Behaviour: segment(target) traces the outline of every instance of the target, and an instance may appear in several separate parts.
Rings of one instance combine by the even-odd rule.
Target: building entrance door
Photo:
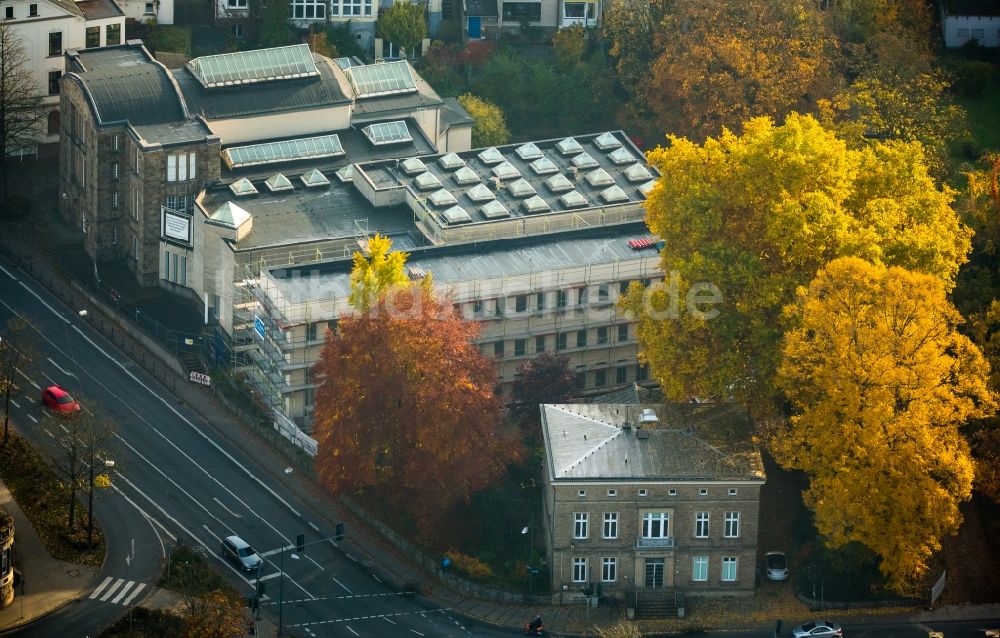
[[[645,588],[664,588],[664,575],[665,559],[661,558],[647,558],[645,561]]]

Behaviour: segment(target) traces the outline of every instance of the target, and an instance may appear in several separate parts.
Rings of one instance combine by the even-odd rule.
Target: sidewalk
[[[0,480],[0,504],[14,519],[16,565],[23,575],[23,586],[16,586],[14,602],[5,609],[0,610],[0,632],[24,625],[56,610],[81,596],[88,588],[98,572],[98,568],[76,565],[53,559],[48,553],[38,535],[4,484]]]

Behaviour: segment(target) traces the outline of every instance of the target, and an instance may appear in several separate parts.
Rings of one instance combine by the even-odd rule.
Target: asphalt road
[[[40,388],[55,383],[81,398],[85,408],[113,419],[118,430],[107,458],[114,459],[113,488],[102,492],[94,506],[108,539],[109,558],[90,595],[34,627],[35,635],[88,636],[114,616],[123,615],[125,601],[136,605],[155,583],[161,558],[179,541],[202,552],[243,592],[253,592],[256,574],[246,574],[219,556],[220,539],[235,533],[250,543],[266,560],[260,576],[267,589],[260,613],[296,636],[440,636],[509,635],[489,627],[472,627],[448,610],[385,585],[366,562],[350,558],[332,539],[335,532],[294,494],[265,477],[282,468],[265,468],[230,444],[147,373],[35,281],[0,256],[0,326],[14,316],[27,316],[39,330],[36,364],[11,410],[25,435],[40,444],[51,445],[61,422],[39,406]],[[308,547],[304,553],[294,552],[294,538],[303,533]]]

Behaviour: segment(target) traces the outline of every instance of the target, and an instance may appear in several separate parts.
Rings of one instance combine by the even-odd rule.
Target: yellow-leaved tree
[[[990,367],[976,346],[956,329],[962,317],[946,298],[947,287],[942,278],[897,267],[878,266],[858,258],[839,258],[825,266],[807,288],[799,288],[796,301],[785,310],[791,326],[785,337],[777,381],[795,410],[788,424],[771,438],[771,450],[781,465],[805,471],[811,480],[803,499],[814,513],[816,527],[833,548],[856,540],[880,557],[880,568],[890,587],[900,590],[927,571],[927,559],[940,547],[940,538],[956,532],[961,522],[959,503],[970,498],[974,469],[969,447],[958,428],[967,420],[989,415],[996,406],[987,382]]]
[[[349,303],[359,312],[366,312],[375,305],[385,293],[395,287],[406,285],[409,281],[404,270],[404,263],[409,254],[402,252],[391,252],[392,240],[379,234],[368,240],[368,258],[360,252],[355,252],[352,271],[350,276],[351,292]]]

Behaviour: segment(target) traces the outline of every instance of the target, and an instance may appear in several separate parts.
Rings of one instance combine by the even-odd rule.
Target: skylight
[[[509,162],[505,161],[491,169],[492,173],[497,177],[504,180],[520,177],[520,172]]]
[[[584,152],[574,157],[571,161],[572,165],[581,169],[587,169],[596,167],[598,164],[596,160],[586,152]]]
[[[354,168],[353,164],[349,164],[342,167],[335,172],[335,174],[340,182],[344,183],[348,183],[353,182],[354,172]]]
[[[550,211],[551,210],[546,201],[537,195],[529,198],[523,201],[522,204],[526,212],[532,214]]]
[[[518,147],[515,151],[518,156],[524,161],[534,160],[542,157],[543,155],[540,149],[532,142],[529,142]]]
[[[408,175],[413,175],[425,172],[427,170],[425,165],[420,159],[411,157],[404,160],[400,163],[403,171]]]
[[[293,190],[293,186],[287,177],[281,173],[277,173],[265,181],[265,184],[271,192],[276,192]]]
[[[415,183],[420,190],[428,190],[440,188],[441,185],[436,176],[429,172],[424,172],[415,178]]]
[[[594,139],[593,144],[602,151],[607,151],[621,147],[622,143],[610,132],[605,132]]]
[[[606,203],[614,203],[628,200],[629,198],[627,194],[617,185],[612,185],[599,193]]]
[[[556,148],[561,155],[571,155],[582,152],[583,148],[575,138],[570,137],[564,139],[558,143],[557,142]]]
[[[314,168],[301,176],[300,178],[303,184],[307,187],[316,187],[329,185],[329,179],[321,172],[317,169]],[[340,175],[340,171],[338,171],[338,176],[342,181],[346,181]],[[349,164],[346,168],[352,168]]]
[[[656,184],[656,180],[651,180],[639,186],[638,191],[644,196],[648,196],[651,191],[652,191]]]
[[[343,155],[344,151],[339,138],[336,134],[315,137],[303,138],[228,148],[222,152],[223,158],[229,168],[234,168],[283,162],[336,156]]]
[[[494,219],[506,217],[509,217],[510,213],[500,202],[493,200],[480,207],[480,211],[487,219]]]
[[[208,88],[256,83],[267,81],[319,76],[318,69],[307,44],[246,51],[199,57],[187,63],[187,67],[204,88]]]
[[[579,207],[589,204],[585,197],[575,190],[573,190],[560,197],[562,204],[568,208]]]
[[[490,147],[481,152],[477,156],[479,160],[488,165],[496,164],[504,161],[504,155],[494,147]]]
[[[257,194],[258,192],[256,188],[247,178],[241,178],[241,179],[229,185],[229,187],[232,193],[237,196],[243,196]]]
[[[439,165],[446,170],[454,170],[466,166],[464,160],[454,152],[451,152],[444,155],[438,159]]]
[[[472,170],[466,166],[464,166],[454,173],[452,176],[455,182],[460,185],[467,185],[480,182],[479,176]]]
[[[595,187],[600,186],[608,186],[615,183],[613,178],[602,168],[599,168],[587,174],[585,178],[590,185]]]
[[[533,171],[538,175],[545,175],[558,172],[558,167],[550,160],[544,156],[537,159],[530,164]]]
[[[455,198],[448,190],[442,188],[431,193],[428,198],[434,206],[439,207],[456,204],[457,200]]]
[[[481,183],[467,190],[465,194],[474,202],[480,202],[495,199],[495,196],[491,190]]]
[[[471,218],[465,210],[461,206],[455,205],[443,212],[442,215],[448,224],[454,224],[470,222]]]
[[[617,165],[623,165],[632,163],[635,161],[635,157],[628,151],[624,148],[619,148],[608,154],[609,159]]]
[[[372,124],[363,128],[362,131],[371,143],[376,146],[408,142],[412,141],[405,121],[392,121]]]
[[[639,162],[622,171],[624,175],[629,182],[636,183],[650,180],[653,176],[649,170]]]
[[[409,65],[406,61],[399,61],[358,66],[352,66],[344,70],[358,98],[374,97],[386,95],[416,92],[416,86]]]
[[[522,178],[520,178],[509,184],[507,188],[511,195],[518,198],[525,197],[536,194],[536,192],[529,182]]]
[[[574,184],[567,177],[560,173],[557,173],[545,181],[546,186],[554,193],[559,193],[573,190]]]

